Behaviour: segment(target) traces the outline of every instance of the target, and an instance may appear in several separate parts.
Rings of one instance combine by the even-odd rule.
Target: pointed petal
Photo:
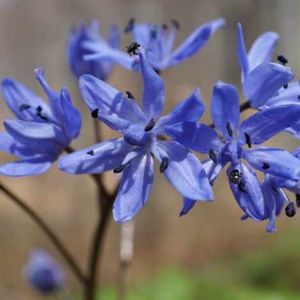
[[[183,198],[183,205],[181,210],[179,214],[180,218],[181,217],[185,215],[193,208],[197,201],[195,200],[194,200],[187,198]]]
[[[156,73],[145,59],[142,53],[140,53],[139,56],[140,57],[141,71],[143,79],[143,110],[149,119],[151,118],[155,118],[159,117],[163,109],[164,105],[164,85],[163,81],[157,73]]]
[[[3,175],[15,177],[28,176],[32,176],[39,175],[45,172],[51,167],[52,163],[53,162],[44,157],[38,157],[36,158],[30,158],[13,162],[0,165],[0,174]]]
[[[279,34],[275,32],[264,32],[266,33],[261,34],[255,41],[249,51],[248,56],[249,63],[250,67],[250,70],[254,69],[254,68],[263,63],[268,63],[271,61],[272,55],[279,39]]]
[[[250,150],[244,150],[242,155],[253,167],[265,173],[271,174],[276,176],[283,177],[294,180],[300,180],[300,160],[288,152],[287,151],[275,148],[261,148],[263,147]]]
[[[175,189],[185,197],[195,200],[205,200],[209,201],[213,199],[213,193],[207,176],[203,168],[201,163],[195,155],[188,151],[189,150],[177,142],[172,141],[168,142],[159,142],[156,149],[152,149],[156,158],[161,162],[164,157],[168,157],[168,166],[164,173],[169,182],[173,185]]]
[[[245,79],[243,83],[243,89],[246,99],[251,101],[251,107],[257,108],[265,104],[266,101],[270,98],[282,87],[287,83],[292,80],[294,76],[290,68],[278,64],[272,63],[265,63],[258,66],[251,71]]]
[[[238,59],[242,75],[242,82],[248,74],[249,72],[249,63],[248,59],[247,50],[245,44],[242,27],[240,23],[238,23],[237,26],[237,38],[238,42],[237,51]]]
[[[190,121],[196,122],[203,114],[205,109],[200,93],[200,89],[198,88],[196,89],[195,89],[191,96],[181,102],[167,115],[159,119],[158,124],[157,122],[157,127],[161,127],[167,125],[169,125],[181,122]]]
[[[110,46],[117,49],[120,48],[120,42],[121,38],[120,36],[120,32],[117,26],[116,25],[112,25],[109,27],[108,36],[108,41]]]
[[[122,163],[124,158],[128,152],[132,148],[121,138],[119,139],[113,139],[99,143],[79,151],[66,155],[60,159],[59,163],[59,167],[62,171],[73,174],[81,174],[85,173],[94,174],[100,173],[119,167]]]
[[[142,154],[130,161],[129,166],[124,170],[121,182],[118,191],[118,193],[113,205],[113,216],[115,221],[119,223],[128,221],[133,218],[138,211],[142,208],[148,199],[152,185],[153,181],[153,160],[150,154]]]
[[[212,119],[217,129],[221,132],[223,136],[229,138],[230,136],[228,130],[228,125],[230,128],[233,131],[238,127],[239,123],[239,118],[240,114],[239,107],[239,98],[237,90],[234,85],[224,83],[219,81],[215,84],[212,95],[211,111]]]
[[[235,198],[238,204],[245,214],[251,218],[256,221],[260,221],[265,219],[265,207],[264,200],[260,184],[254,171],[246,165],[241,163],[237,165],[231,165],[227,170],[227,174],[230,187]],[[230,180],[231,174],[233,170],[238,170],[241,176],[242,187],[240,183],[235,184]]]
[[[174,50],[174,51],[170,56],[166,65],[170,67],[181,62],[185,60],[193,55],[207,43],[214,33],[214,32],[225,25],[225,21],[222,17],[218,19],[214,20],[204,24],[196,29],[178,48]]]
[[[247,119],[242,123],[239,129],[239,133],[240,139],[245,139],[245,132],[249,135],[252,144],[261,144],[286,128],[292,126],[295,122],[299,120],[300,110],[300,104],[288,104],[286,105],[281,105],[275,106],[260,112],[258,112]]]

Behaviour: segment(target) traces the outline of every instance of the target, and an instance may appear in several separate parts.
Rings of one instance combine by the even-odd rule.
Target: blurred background
[[[255,37],[265,31],[277,31],[281,37],[275,54],[285,54],[296,75],[300,73],[300,30],[299,21],[300,1],[294,0],[226,0],[188,0],[184,1],[158,0],[97,0],[0,0],[0,77],[15,77],[42,95],[33,73],[34,67],[43,66],[50,84],[57,89],[63,86],[70,87],[75,105],[81,109],[84,119],[81,137],[72,144],[77,149],[93,144],[93,130],[90,114],[79,95],[77,83],[70,73],[66,60],[66,42],[69,29],[82,21],[99,20],[104,35],[110,24],[115,23],[122,30],[131,16],[138,22],[166,23],[173,19],[177,19],[182,26],[176,37],[177,45],[200,24],[222,16],[227,19],[227,26],[216,33],[206,46],[193,58],[162,74],[166,84],[167,111],[178,101],[187,97],[196,86],[200,86],[208,108],[204,118],[204,122],[210,122],[209,111],[210,92],[215,81],[221,80],[239,85],[239,70],[236,57],[236,23],[241,22],[244,28],[246,42],[249,48]],[[265,223],[256,223],[252,221],[240,221],[241,213],[231,194],[224,174],[215,183],[215,202],[211,204],[202,203],[196,206],[187,217],[179,218],[178,214],[181,207],[181,198],[158,172],[149,202],[136,218],[136,232],[133,261],[129,281],[130,299],[298,299],[300,294],[300,257],[299,216],[289,220],[284,214],[277,221],[278,232],[271,234],[265,232]],[[58,233],[84,268],[96,216],[95,186],[88,176],[71,176],[61,173],[55,166],[43,176],[17,179],[1,177],[1,181],[5,183],[37,210]],[[43,298],[28,286],[23,277],[23,267],[31,250],[36,247],[42,247],[48,250],[61,262],[60,257],[42,232],[4,195],[0,193],[0,299],[38,300]],[[107,234],[101,276],[105,290],[105,299],[113,299],[118,276],[119,226],[111,221]],[[129,90],[135,95],[140,94],[140,80],[137,75],[116,67],[109,82],[121,90]],[[300,144],[287,135],[282,135],[270,141],[268,145],[280,145],[290,150]],[[68,289],[75,294],[79,294],[79,288],[72,274],[68,273]],[[12,116],[2,100],[0,106],[1,120]],[[110,174],[105,179],[108,186],[113,187],[115,179]],[[132,40],[126,35],[122,41],[123,50]],[[3,163],[11,158],[1,153],[0,159]],[[108,129],[104,134],[109,138],[112,134]]]

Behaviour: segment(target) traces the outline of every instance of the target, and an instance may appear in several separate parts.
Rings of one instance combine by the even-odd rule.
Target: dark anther
[[[97,108],[98,109],[94,109],[91,113],[92,118],[97,118],[99,113],[99,109]]]
[[[283,65],[284,65],[288,64],[288,60],[282,55],[278,55],[277,58],[278,61]]]
[[[41,106],[37,106],[36,109],[36,115],[42,119],[44,120],[48,120],[47,116],[43,115],[42,112],[43,108]]]
[[[250,149],[252,145],[251,143],[251,139],[249,134],[248,133],[244,133],[245,137],[246,143],[247,144]]]
[[[93,156],[94,154],[94,150],[91,150],[86,153],[87,154]]]
[[[288,84],[287,83],[283,85],[283,88],[286,89],[288,88]]]
[[[230,174],[230,181],[234,184],[235,184],[239,183],[241,175],[237,169],[234,169]]]
[[[19,111],[23,111],[29,109],[31,106],[27,104],[21,104],[19,107]]]
[[[168,167],[169,163],[169,159],[166,157],[164,157],[161,162],[160,167],[160,171],[161,173],[165,172],[165,171]]]
[[[267,163],[263,163],[262,168],[265,169],[269,169],[270,167],[271,166]]]
[[[124,164],[122,164],[118,167],[114,168],[113,171],[115,173],[119,173],[123,172],[125,168],[129,165],[129,162],[128,162]]]
[[[300,99],[300,95],[299,94],[297,98],[298,98],[299,101]]]
[[[130,56],[135,55],[137,55],[140,47],[140,46],[141,45],[136,42],[131,42],[133,43],[129,44],[130,45],[125,48],[127,48],[127,52]]]
[[[155,125],[155,121],[153,118],[151,119],[150,120],[145,127],[144,130],[145,131],[147,132],[152,130]]]
[[[168,25],[166,24],[162,24],[162,29],[164,30],[168,30]]]
[[[161,74],[161,70],[156,68],[154,68],[154,70],[159,76]]]
[[[41,106],[37,106],[36,108],[36,112],[39,113],[43,112],[42,111],[42,107]]]
[[[296,212],[295,204],[293,202],[289,202],[285,208],[285,212],[286,216],[291,217],[295,216]]]
[[[296,194],[296,205],[299,209],[300,205],[300,194]]]
[[[211,160],[215,163],[217,163],[217,157],[215,152],[211,149],[210,148],[208,153]]]
[[[247,193],[247,191],[245,189],[245,183],[242,181],[240,181],[238,185],[239,190],[242,192]]]
[[[174,19],[171,20],[171,21],[176,30],[179,30],[180,29],[180,25],[178,21]]]
[[[126,91],[127,98],[130,99],[135,99],[133,95],[130,91]]]
[[[234,136],[233,135],[233,132],[231,126],[229,122],[227,122],[226,125],[227,132],[230,137]]]
[[[135,24],[135,20],[134,18],[130,18],[124,29],[124,33],[127,33],[132,31]]]

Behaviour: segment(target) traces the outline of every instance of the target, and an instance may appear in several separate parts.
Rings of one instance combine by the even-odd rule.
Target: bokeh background
[[[41,94],[41,90],[34,78],[33,68],[40,66],[45,67],[48,80],[53,87],[67,86],[71,90],[75,104],[81,109],[84,120],[81,137],[72,144],[77,149],[93,144],[93,133],[90,115],[79,95],[77,84],[69,71],[66,61],[66,42],[69,29],[83,21],[100,20],[102,32],[106,33],[110,24],[114,23],[123,29],[129,18],[134,17],[139,22],[151,22],[164,23],[176,18],[182,25],[176,40],[177,44],[201,23],[223,16],[227,21],[227,26],[216,34],[201,52],[189,60],[162,74],[166,83],[167,111],[178,101],[184,99],[196,86],[200,86],[208,108],[203,121],[209,122],[209,103],[212,86],[218,79],[239,85],[239,70],[236,57],[236,22],[242,22],[245,32],[246,42],[249,47],[256,36],[265,31],[274,30],[282,35],[275,53],[286,55],[296,75],[300,73],[300,28],[299,21],[300,1],[296,0],[200,0],[173,1],[169,0],[84,0],[0,0],[0,78],[11,76],[23,82]],[[181,198],[166,182],[162,175],[157,173],[151,199],[136,219],[136,231],[133,262],[131,267],[129,285],[131,299],[298,299],[300,291],[300,238],[298,234],[300,223],[299,215],[290,220],[283,214],[277,221],[278,231],[272,235],[265,232],[265,223],[255,223],[251,221],[240,221],[241,212],[234,200],[223,175],[215,183],[215,202],[211,204],[202,203],[196,206],[188,216],[179,219],[178,214],[181,204]],[[61,173],[56,166],[43,176],[14,179],[2,177],[0,179],[33,206],[60,235],[84,268],[89,244],[96,217],[95,186],[88,176],[71,176]],[[44,247],[61,261],[54,248],[30,219],[25,215],[4,195],[0,193],[0,298],[17,300],[42,299],[40,295],[29,288],[23,277],[23,267],[31,250],[36,247]],[[118,276],[119,226],[111,222],[108,230],[101,276],[105,290],[105,299],[113,299]],[[140,78],[116,66],[110,82],[121,90],[130,90],[136,96],[140,91]],[[281,135],[268,143],[292,149],[300,143],[287,135]],[[68,273],[68,289],[76,295],[80,292],[73,275]],[[12,115],[1,100],[0,105],[1,120]],[[105,183],[113,187],[116,178],[108,175]],[[126,35],[122,41],[123,49],[132,40]],[[8,161],[10,157],[0,154],[1,162]],[[108,138],[112,133],[107,130],[105,134]]]

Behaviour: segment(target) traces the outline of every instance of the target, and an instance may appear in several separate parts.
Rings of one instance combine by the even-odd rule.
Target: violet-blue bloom
[[[124,222],[130,220],[142,207],[146,203],[152,186],[154,173],[153,166],[153,155],[160,163],[160,170],[171,184],[184,196],[196,200],[212,200],[213,196],[209,181],[200,161],[185,147],[175,141],[165,139],[165,128],[185,121],[196,122],[204,111],[204,106],[201,100],[199,89],[195,90],[191,96],[177,105],[168,115],[160,117],[164,104],[164,83],[157,73],[153,70],[140,52],[141,70],[144,85],[142,101],[143,100],[142,110],[132,97],[126,98],[121,92],[104,82],[90,75],[83,75],[80,80],[80,86],[83,98],[92,112],[92,116],[96,117],[111,128],[120,132],[124,136],[96,144],[83,150],[67,155],[60,160],[60,169],[72,174],[91,173],[101,173],[113,169],[115,173],[123,173],[117,196],[113,206],[113,215],[116,222]]]
[[[176,32],[178,28],[176,22],[170,26],[164,25],[158,25],[147,23],[143,23],[135,24],[133,21],[127,29],[132,33],[133,39],[136,42],[144,49],[147,60],[156,71],[162,71],[178,64],[192,56],[205,45],[214,33],[220,28],[224,26],[225,22],[224,18],[220,18],[206,23],[198,27],[191,35],[187,37],[183,43],[174,50],[173,49]],[[107,47],[101,43],[89,41],[85,43],[86,48],[95,53],[86,56],[86,59],[91,60],[96,60],[105,58],[109,58],[124,67],[130,70],[138,70],[138,58],[130,56],[125,52]]]
[[[88,25],[84,23],[77,27],[72,29],[72,30],[69,34],[67,50],[67,56],[69,65],[71,70],[76,77],[79,77],[84,74],[90,74],[102,80],[107,80],[111,73],[113,64],[112,60],[108,58],[104,58],[91,61],[85,61],[83,56],[94,53],[84,47],[84,43],[96,43],[100,45],[104,45],[106,47],[110,47],[113,49],[118,49],[120,46],[120,39],[118,30],[115,26],[111,26],[109,30],[108,35],[107,41],[100,35],[98,22],[94,21]]]
[[[238,40],[237,53],[242,75],[242,84],[245,97],[250,101],[251,107],[258,108],[265,104],[266,101],[277,93],[282,87],[287,85],[294,77],[289,67],[287,67],[280,64],[270,62],[276,45],[279,38],[278,34],[274,32],[265,32],[257,38],[248,52],[246,48],[241,24],[238,24],[237,29],[237,36]]]
[[[0,165],[0,174],[10,176],[23,176],[38,175],[48,170],[58,157],[70,143],[72,139],[75,139],[79,134],[81,123],[81,118],[80,114],[72,104],[69,92],[66,88],[62,88],[60,92],[56,92],[49,87],[45,79],[43,69],[36,69],[36,77],[49,99],[49,106],[39,96],[22,84],[15,80],[8,78],[3,80],[2,85],[2,92],[5,100],[8,106],[16,116],[16,119],[5,120],[4,125],[7,132],[0,133],[0,150],[16,156],[21,160]]]
[[[31,253],[28,261],[25,267],[25,276],[26,278],[32,286],[44,294],[50,294],[60,289],[64,286],[65,282],[65,274],[63,270],[56,260],[45,251],[40,249],[37,249]]]
[[[219,135],[211,128],[205,125],[189,122],[185,122],[172,127],[166,127],[165,131],[176,140],[189,148],[200,152],[209,154],[210,159],[203,164],[212,184],[224,166],[229,163],[227,171],[230,186],[236,200],[246,216],[256,221],[261,221],[267,219],[272,223],[274,217],[269,206],[269,202],[264,201],[262,189],[254,169],[269,174],[287,179],[300,180],[300,160],[288,152],[277,148],[256,147],[252,149],[252,145],[259,145],[283,130],[290,125],[299,120],[300,104],[279,105],[257,113],[248,118],[239,125],[240,114],[239,109],[239,99],[237,91],[233,85],[217,82],[213,90],[211,109],[211,116]],[[189,199],[185,199],[181,214],[185,214],[192,205]]]

